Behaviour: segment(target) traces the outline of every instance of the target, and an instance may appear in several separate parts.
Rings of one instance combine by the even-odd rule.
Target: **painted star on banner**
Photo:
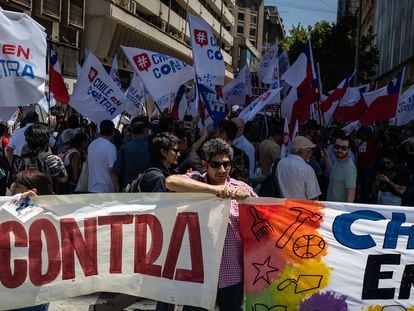
[[[258,272],[253,283],[254,284],[260,279],[262,279],[268,283],[270,286],[269,273],[278,271],[279,269],[276,268],[270,265],[270,255],[262,264],[258,263],[252,263],[252,264]]]

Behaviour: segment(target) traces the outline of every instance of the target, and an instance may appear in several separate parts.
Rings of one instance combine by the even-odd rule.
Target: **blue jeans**
[[[22,308],[11,310],[8,311],[47,311],[49,306],[48,302],[47,304],[42,304],[34,306],[33,306]]]
[[[224,288],[218,289],[217,294],[217,302],[220,311],[241,311],[243,308],[243,282]],[[174,311],[174,305],[161,302],[157,303],[156,311]],[[199,307],[189,306],[184,306],[182,311],[205,311],[207,310]]]

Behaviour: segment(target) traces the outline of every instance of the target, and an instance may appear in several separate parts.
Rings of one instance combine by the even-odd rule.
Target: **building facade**
[[[70,93],[72,93],[76,75],[76,62],[83,59],[85,50],[89,50],[98,57],[105,66],[111,66],[112,60],[116,54],[122,78],[129,79],[132,69],[120,48],[121,45],[142,48],[173,56],[192,65],[192,57],[189,28],[187,21],[187,12],[202,17],[211,27],[221,46],[226,68],[226,76],[227,80],[232,78],[233,69],[230,51],[233,44],[233,38],[231,33],[234,23],[233,11],[236,0],[87,0],[0,0],[0,5],[5,9],[24,12],[31,16],[46,28],[46,32],[57,50],[63,73]]]
[[[269,47],[284,39],[286,35],[286,32],[283,24],[283,20],[280,16],[278,10],[276,6],[265,6],[264,11],[264,22],[263,39],[263,43],[264,47]]]
[[[236,5],[233,10],[233,14],[235,21],[232,30],[232,34],[234,38],[234,42],[232,50],[233,64],[234,71],[238,71],[242,69],[246,63],[249,65],[251,71],[255,71],[261,59],[261,55],[260,51],[263,47],[263,35],[264,13],[264,1],[258,0],[237,0]]]

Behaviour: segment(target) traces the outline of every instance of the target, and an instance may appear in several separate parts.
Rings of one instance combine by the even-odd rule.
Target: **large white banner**
[[[118,292],[171,303],[199,306],[210,310],[214,309],[218,279],[218,274],[229,215],[230,200],[223,200],[207,194],[180,194],[147,193],[143,194],[94,194],[63,196],[38,196],[36,204],[44,209],[42,213],[23,223],[4,209],[0,210],[0,309],[5,310],[102,291]],[[4,203],[8,198],[2,197],[0,203]]]
[[[219,44],[214,35],[209,25],[201,18],[188,13],[188,19],[191,37],[194,66],[197,76],[202,77],[200,78],[211,76],[213,77],[214,85],[224,85],[225,67]]]
[[[46,34],[43,27],[26,14],[4,10],[0,9],[0,106],[22,106],[37,103],[44,95],[44,89],[46,78]]]
[[[335,311],[339,310],[360,311],[409,311],[414,309],[414,215],[412,207],[375,205],[350,204],[334,202],[320,202],[299,200],[263,199],[248,199],[239,208],[244,250],[244,272],[245,310],[264,310]]]
[[[164,96],[171,93],[176,93],[181,85],[194,78],[194,73],[193,68],[184,62],[173,57],[155,52],[142,49],[123,46],[121,46],[131,65],[143,81],[146,88],[155,101],[157,101]]]
[[[114,119],[117,115],[124,111],[126,106],[124,94],[108,74],[98,59],[90,52],[82,67],[79,77],[69,103],[75,109],[84,116],[99,124],[102,121],[107,119],[110,120]]]

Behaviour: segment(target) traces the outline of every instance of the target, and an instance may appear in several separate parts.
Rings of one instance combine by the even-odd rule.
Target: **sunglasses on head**
[[[225,169],[229,168],[231,166],[231,162],[229,161],[217,162],[219,161],[212,161],[208,162],[208,163],[211,168],[217,169],[221,166],[225,167],[223,168]]]
[[[350,147],[346,146],[335,144],[334,147],[336,150],[340,150],[344,151],[348,150],[348,148]]]

